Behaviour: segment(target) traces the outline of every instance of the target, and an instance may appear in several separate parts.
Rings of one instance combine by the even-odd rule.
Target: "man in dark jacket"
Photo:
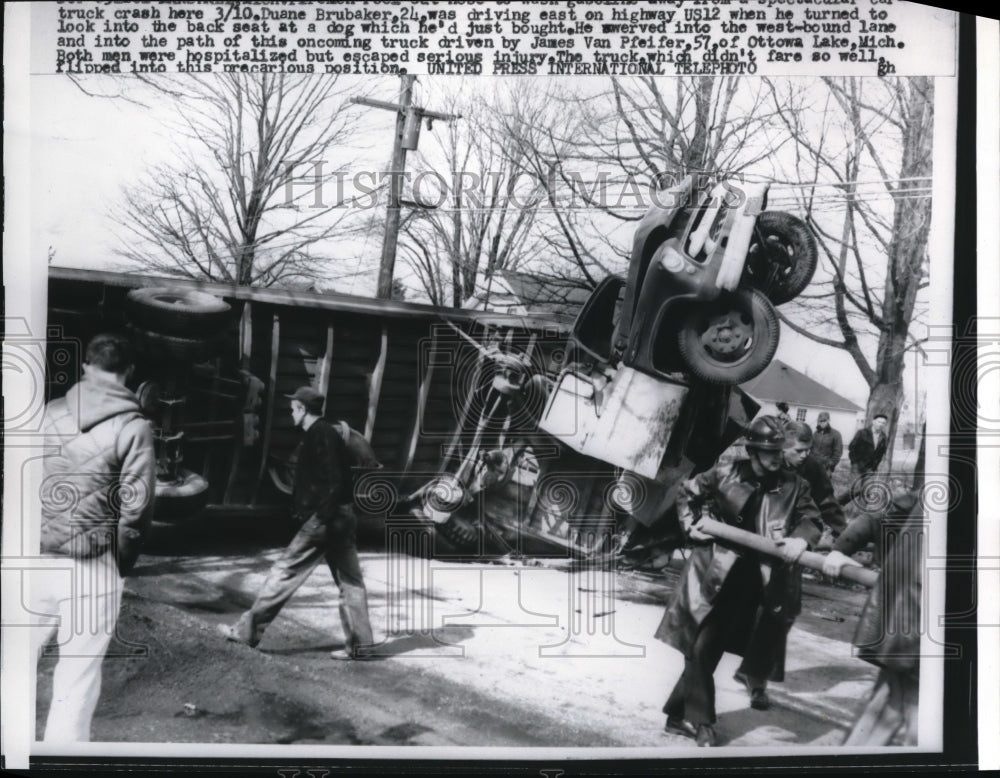
[[[773,614],[761,608],[755,628],[755,638],[750,641],[750,649],[733,678],[745,685],[750,695],[751,707],[758,710],[766,710],[771,706],[766,691],[768,680],[783,681],[784,658],[788,632],[795,619],[789,613]],[[846,524],[843,509],[834,497],[833,488],[826,470],[810,453],[813,437],[811,428],[803,422],[788,422],[783,429],[786,439],[783,455],[785,467],[795,472],[808,483],[811,497],[819,510],[822,521],[834,538],[840,535]],[[774,650],[773,656],[753,656],[751,651],[768,649]],[[756,631],[775,631],[773,635],[756,636]],[[766,670],[766,674],[760,674],[760,670]]]
[[[324,396],[310,387],[301,387],[291,396],[291,412],[294,423],[305,431],[296,469],[292,495],[294,516],[302,525],[282,555],[274,564],[255,602],[233,627],[221,626],[222,633],[230,640],[256,646],[266,628],[321,561],[325,559],[340,590],[339,610],[346,643],[344,649],[331,652],[334,659],[358,659],[372,656],[373,637],[368,614],[366,591],[356,549],[356,518],[353,508],[353,483],[344,440],[340,432],[322,418]]]
[[[901,491],[896,493],[884,516],[865,512],[849,524],[826,559],[823,570],[826,575],[838,576],[844,565],[857,564],[850,556],[871,542],[875,543],[882,566],[882,571],[864,606],[853,641],[858,656],[879,667],[880,672],[867,703],[844,744],[864,746],[917,745],[917,720],[919,689],[921,622],[921,584],[926,530],[922,506],[916,491]]]
[[[753,630],[759,607],[770,613],[796,615],[800,610],[801,572],[793,563],[820,535],[820,516],[804,480],[781,465],[785,439],[779,421],[766,415],[753,421],[746,431],[744,442],[749,458],[729,464],[718,464],[685,483],[677,498],[679,521],[690,539],[697,543],[689,557],[655,636],[685,654],[685,669],[664,706],[667,732],[694,737],[699,746],[712,746],[716,744],[714,672],[724,651],[745,655],[750,639],[773,639],[774,633]],[[718,544],[698,527],[702,517],[713,518],[772,539],[783,548],[784,563],[767,563],[757,555]],[[767,646],[753,649],[754,657],[772,657],[774,650]],[[754,673],[766,676],[767,668],[753,668]]]
[[[822,411],[817,418],[817,425],[813,435],[812,454],[826,469],[829,475],[833,473],[842,458],[843,450],[843,443],[841,433],[830,425],[830,417],[828,412]]]
[[[783,456],[785,466],[794,471],[809,483],[810,495],[820,512],[822,521],[834,537],[839,536],[846,526],[846,521],[842,507],[835,498],[833,486],[826,468],[811,452],[815,441],[814,433],[808,425],[802,422],[789,422],[784,429],[786,440]]]
[[[873,417],[870,427],[863,428],[856,433],[848,447],[849,457],[851,464],[852,485],[838,500],[844,505],[852,499],[857,499],[864,503],[868,502],[864,493],[866,488],[881,462],[887,449],[887,436],[886,432],[887,418],[885,414],[879,413]]]
[[[40,616],[32,635],[37,657],[52,635],[58,631],[59,659],[54,670],[51,703],[44,734],[45,741],[89,741],[91,721],[101,692],[101,663],[116,626],[123,590],[122,577],[132,570],[149,524],[155,486],[156,463],[151,426],[142,416],[137,398],[125,385],[133,364],[131,344],[123,337],[104,333],[93,338],[87,347],[82,380],[69,389],[65,397],[47,404],[43,425],[46,450],[55,451],[44,458],[41,492],[41,566],[31,585],[32,612]]]

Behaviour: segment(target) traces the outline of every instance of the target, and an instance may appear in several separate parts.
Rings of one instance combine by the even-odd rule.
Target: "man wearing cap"
[[[887,447],[887,416],[880,412],[873,417],[870,427],[864,427],[857,432],[848,447],[849,458],[851,463],[852,486],[838,500],[844,505],[856,496],[867,502],[863,492],[884,457]]]
[[[813,435],[812,454],[826,469],[831,476],[843,455],[843,445],[841,433],[830,425],[830,417],[828,412],[824,411],[818,415],[816,429]]]
[[[776,632],[754,630],[759,608],[782,618],[794,618],[800,608],[800,570],[792,564],[820,537],[820,516],[804,479],[782,466],[785,437],[780,422],[770,415],[755,419],[745,432],[744,444],[749,458],[730,463],[721,463],[685,482],[677,498],[678,516],[682,527],[694,544],[655,637],[685,654],[684,670],[664,706],[666,732],[694,738],[699,746],[716,745],[714,672],[725,651],[769,661],[775,654],[770,646],[751,646],[752,641],[775,639]],[[766,562],[754,553],[718,544],[698,526],[703,518],[711,518],[771,539],[782,548],[783,561]],[[770,667],[751,667],[753,674],[766,677]]]
[[[258,644],[264,631],[285,604],[321,561],[325,559],[340,590],[339,610],[346,643],[344,648],[330,654],[335,659],[370,658],[373,641],[367,606],[367,597],[356,548],[356,518],[353,508],[353,482],[344,440],[341,434],[323,418],[324,395],[310,387],[300,387],[291,396],[291,413],[295,426],[303,429],[304,435],[293,482],[293,515],[301,524],[299,531],[273,566],[255,602],[232,627],[221,626],[225,638],[254,647]]]

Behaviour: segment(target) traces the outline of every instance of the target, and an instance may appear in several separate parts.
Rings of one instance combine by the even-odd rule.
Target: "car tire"
[[[225,349],[227,333],[221,332],[208,337],[194,338],[168,334],[134,327],[128,328],[134,345],[138,353],[154,361],[164,360],[191,363],[202,362],[219,355]]]
[[[750,282],[763,290],[774,304],[779,305],[788,302],[798,296],[810,284],[818,263],[818,254],[814,236],[804,221],[789,213],[780,211],[765,211],[758,217],[750,247],[747,265],[751,272]],[[774,252],[780,252],[787,265],[774,279],[769,279],[769,271],[777,263],[773,257]]]
[[[182,469],[177,480],[168,482],[157,479],[155,487],[155,496],[152,519],[153,523],[160,525],[168,524],[173,525],[185,523],[197,517],[206,506],[209,496],[208,490],[209,484],[202,476],[190,470]]]
[[[211,335],[224,328],[229,319],[230,306],[218,297],[201,291],[166,287],[150,287],[131,290],[126,297],[125,308],[130,319],[138,328],[163,334],[190,337]]]
[[[772,302],[758,289],[742,289],[724,295],[711,303],[689,307],[682,317],[678,337],[678,348],[688,371],[697,378],[708,383],[727,385],[739,384],[758,376],[770,363],[778,346],[780,331],[778,316]]]

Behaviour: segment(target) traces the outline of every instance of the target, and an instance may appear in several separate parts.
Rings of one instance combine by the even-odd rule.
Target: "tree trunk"
[[[885,413],[889,419],[886,467],[891,468],[893,443],[903,395],[902,379],[908,334],[918,289],[921,283],[931,216],[932,202],[930,198],[914,195],[913,190],[925,186],[932,172],[933,108],[933,82],[929,77],[910,79],[905,111],[906,120],[903,139],[903,155],[898,186],[894,192],[895,200],[892,239],[890,246],[882,311],[883,325],[879,339],[875,374],[868,406],[869,419],[873,413]]]

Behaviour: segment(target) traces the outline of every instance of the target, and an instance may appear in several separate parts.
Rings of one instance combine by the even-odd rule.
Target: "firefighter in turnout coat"
[[[694,545],[655,637],[684,653],[686,667],[663,708],[667,716],[665,731],[695,738],[699,746],[715,746],[715,692],[713,674],[724,652],[771,659],[777,653],[773,647],[749,646],[751,639],[784,639],[785,630],[754,630],[759,611],[793,622],[800,609],[801,571],[794,563],[806,549],[817,542],[821,534],[820,515],[804,479],[782,466],[785,438],[779,421],[767,415],[752,422],[744,435],[748,459],[715,466],[686,482],[678,497],[678,513],[682,526]],[[783,548],[783,561],[766,561],[754,553],[716,543],[697,524],[704,517],[719,520],[736,527],[768,537]],[[766,677],[770,668],[750,668]]]

